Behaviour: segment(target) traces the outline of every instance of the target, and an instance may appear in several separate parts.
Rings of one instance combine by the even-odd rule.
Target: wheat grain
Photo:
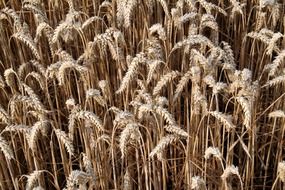
[[[178,26],[190,21],[190,22],[196,19],[198,15],[197,14],[196,12],[189,12],[191,13],[187,13],[174,20],[174,24],[177,26]]]
[[[0,119],[3,123],[7,124],[7,125],[11,123],[11,119],[9,115],[6,111],[7,110],[3,110],[5,109],[0,106]]]
[[[155,106],[154,108],[155,112],[159,115],[170,125],[176,126],[176,123],[174,118],[167,110],[167,109],[160,106]]]
[[[285,81],[285,75],[283,72],[282,75],[276,77],[271,80],[267,81],[265,85],[262,87],[271,86],[275,86],[279,84],[283,84]]]
[[[246,3],[241,3],[235,0],[230,0],[231,3],[233,7],[231,11],[230,19],[231,18],[232,20],[237,13],[243,16],[243,10],[242,10],[246,5]]]
[[[14,22],[14,26],[15,26],[17,31],[21,30],[22,28],[21,20],[19,16],[15,11],[16,10],[10,9],[7,7],[2,9],[1,8],[1,12],[7,15],[12,18]]]
[[[30,131],[30,127],[26,125],[7,125],[1,133],[8,132],[20,132],[24,134],[28,133]]]
[[[241,186],[243,185],[240,174],[239,175],[238,167],[237,167],[233,165],[229,166],[227,166],[222,175],[221,176],[221,177],[224,183],[225,182],[227,184],[226,180],[232,176],[235,175],[239,178],[241,185]]]
[[[27,75],[25,78],[25,82],[29,77],[31,77],[37,81],[41,89],[44,90],[45,86],[45,81],[44,77],[40,74],[36,72],[33,71],[28,74]]]
[[[278,70],[278,68],[282,65],[285,55],[285,50],[283,50],[277,55],[279,56],[276,56],[273,62],[271,63],[273,64],[267,64],[264,68],[264,70],[269,70],[269,76],[274,76]]]
[[[16,72],[11,68],[8,68],[10,69],[6,69],[4,72],[4,75],[5,81],[8,86],[13,89],[16,87],[16,83],[13,77],[13,75],[18,79],[18,76]],[[20,81],[16,81],[18,82]]]
[[[60,65],[60,66],[58,70],[57,76],[58,82],[59,80],[59,85],[63,85],[64,83],[64,79],[66,70],[69,69],[74,69],[79,72],[81,77],[84,78],[84,75],[85,77],[88,71],[89,70],[85,67],[74,63],[72,62],[66,61],[64,62]]]
[[[133,11],[133,10],[136,6],[138,2],[136,1],[138,0],[127,0],[125,5],[123,9],[124,11],[123,18],[124,16],[124,27],[128,28],[129,26],[130,28],[131,23],[130,18],[131,20],[131,15]]]
[[[153,112],[154,110],[153,111],[153,106],[150,104],[141,104],[143,105],[139,105],[138,114],[138,118],[141,119],[142,119],[145,114],[149,114]]]

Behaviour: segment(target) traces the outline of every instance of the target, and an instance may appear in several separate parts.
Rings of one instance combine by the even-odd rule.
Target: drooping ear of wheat
[[[11,119],[9,115],[6,111],[5,109],[0,106],[0,118],[1,122],[2,122],[8,125],[9,124],[11,123]]]
[[[36,142],[38,138],[39,134],[40,131],[42,135],[47,135],[47,129],[49,121],[45,120],[43,121],[39,121],[35,123],[32,127],[32,128],[29,132],[29,134],[27,134],[28,138],[28,142],[29,146],[31,149],[31,150],[36,151]]]
[[[219,12],[226,16],[227,16],[227,13],[220,7],[212,3],[210,3],[205,0],[198,0],[198,1],[202,7],[206,10],[207,14],[211,14],[212,10],[218,11]]]
[[[106,103],[106,101],[103,96],[102,96],[100,91],[96,89],[88,89],[86,92],[86,99],[93,98],[94,98],[96,102],[102,106],[104,106]]]
[[[122,156],[123,159],[126,153],[126,150],[127,146],[130,141],[136,141],[138,142],[140,138],[140,133],[138,128],[138,124],[134,123],[130,123],[126,125],[126,126],[122,132],[120,136],[120,148]]]
[[[238,102],[241,106],[243,110],[244,114],[244,125],[245,125],[247,129],[251,129],[251,122],[252,115],[251,111],[252,113],[251,109],[252,111],[251,106],[251,102],[245,98],[243,97],[237,97],[237,100]]]
[[[270,112],[268,116],[268,117],[273,118],[284,118],[285,116],[285,115],[284,111],[280,110],[277,110]]]
[[[6,140],[0,135],[0,148],[5,157],[5,158],[11,160],[9,159],[14,159],[14,155],[13,151]]]
[[[280,179],[284,184],[285,182],[285,161],[280,162],[278,163],[278,167],[277,172]]]
[[[236,127],[232,122],[232,116],[230,115],[226,115],[220,112],[214,111],[210,111],[209,114],[213,116],[223,124],[224,124],[224,125],[229,132],[231,129],[235,129]]]
[[[159,37],[159,39],[164,40],[166,40],[166,34],[165,30],[161,24],[160,23],[152,25],[149,29],[149,34],[152,35],[155,33],[157,33]]]
[[[243,189],[243,185],[240,174],[239,175],[238,167],[237,167],[233,165],[229,166],[227,166],[222,175],[221,176],[221,177],[223,181],[226,185],[226,188],[231,187],[231,184],[228,184],[227,180],[231,180],[229,179],[234,176],[234,175],[238,177],[240,181],[241,187],[241,189]]]
[[[157,84],[154,88],[153,91],[153,96],[155,96],[159,94],[163,87],[164,85],[165,87],[166,83],[171,81],[175,79],[179,74],[179,72],[177,71],[173,71],[168,73],[164,75],[163,75]]]
[[[188,133],[181,128],[177,126],[171,125],[165,125],[164,128],[167,132],[172,133],[178,136],[185,137],[183,138],[187,138],[189,137]]]
[[[155,155],[157,155],[159,160],[163,160],[162,159],[161,155],[163,151],[164,151],[166,147],[175,142],[179,140],[179,138],[175,135],[171,135],[167,134],[169,135],[164,136],[159,142],[154,149],[153,149],[149,155],[150,158],[154,158]]]
[[[40,59],[40,55],[35,44],[33,40],[30,36],[23,32],[16,32],[18,33],[14,33],[13,36],[16,39],[22,42],[29,47],[34,55],[38,60]]]
[[[92,177],[93,182],[95,182],[96,178],[94,171],[93,166],[90,159],[89,159],[87,155],[83,153],[82,156],[83,154],[83,163],[86,173]]]
[[[45,171],[43,170],[36,170],[34,171],[30,174],[26,176],[27,178],[26,188],[27,190],[31,190],[34,189],[35,185],[36,186],[39,176]]]
[[[145,61],[144,54],[139,54],[134,58],[133,59],[130,64],[127,72],[122,80],[121,84],[119,88],[116,92],[117,93],[122,93],[127,87],[130,83],[133,77],[135,77],[137,74],[138,67],[140,63],[144,63]]]
[[[66,148],[67,152],[71,155],[75,154],[74,153],[74,147],[71,140],[70,139],[66,134],[65,132],[60,130],[61,129],[54,129],[54,133],[55,131],[56,136],[58,139],[59,143],[62,143]]]
[[[191,178],[191,189],[198,190],[205,190],[207,189],[205,181],[199,176],[195,176]]]
[[[204,156],[206,160],[210,158],[212,156],[218,159],[221,159],[222,157],[222,156],[218,148],[214,147],[208,147],[205,152],[205,155]]]
[[[132,183],[130,174],[128,170],[127,169],[124,176],[123,189],[124,190],[131,190],[132,188]]]
[[[77,117],[79,119],[84,119],[89,121],[97,127],[98,127],[98,129],[103,131],[104,130],[102,121],[101,120],[98,116],[91,112],[87,111],[80,110],[82,111],[78,111],[75,115],[75,117]]]
[[[67,190],[71,190],[74,189],[75,186],[79,185],[79,187],[84,188],[81,186],[85,186],[85,185],[90,179],[90,175],[89,175],[86,173],[82,171],[78,170],[73,170],[70,174],[67,179],[66,188]]]

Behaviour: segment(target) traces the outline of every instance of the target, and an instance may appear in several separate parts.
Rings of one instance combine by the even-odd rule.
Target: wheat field
[[[284,0],[81,0],[0,0],[0,186],[0,190],[61,190],[93,190],[104,189],[129,190],[133,189],[144,190],[188,189],[199,190],[285,190],[285,8]]]

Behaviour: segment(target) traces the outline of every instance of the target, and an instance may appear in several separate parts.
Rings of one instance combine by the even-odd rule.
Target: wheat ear
[[[223,123],[227,130],[229,131],[236,128],[234,124],[232,122],[232,116],[230,115],[226,115],[220,112],[216,111],[211,111],[208,113],[218,119],[221,123]]]
[[[179,74],[179,72],[177,71],[172,71],[162,76],[155,87],[154,86],[153,92],[153,96],[154,96],[158,95],[164,86],[169,82],[175,79]]]
[[[65,148],[66,146],[67,151],[70,155],[74,155],[74,148],[72,142],[68,136],[67,136],[65,132],[60,130],[61,129],[54,129],[54,130],[59,142],[60,143],[64,144]]]
[[[0,135],[0,149],[3,153],[6,159],[11,160],[9,159],[14,159],[14,155],[13,151],[6,140]]]
[[[25,189],[28,190],[33,190],[40,176],[44,170],[36,170],[31,173],[32,174],[26,175],[27,179],[27,181]]]
[[[169,134],[163,137],[162,138],[158,143],[154,149],[153,149],[149,155],[150,158],[152,158],[156,155],[158,155],[158,159],[161,160],[161,155],[163,151],[164,149],[165,151],[165,148],[179,139],[176,135],[171,135]]]

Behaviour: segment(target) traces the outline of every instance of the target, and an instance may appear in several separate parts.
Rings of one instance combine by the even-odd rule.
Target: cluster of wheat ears
[[[77,189],[135,189],[144,190],[179,189],[210,190],[285,189],[285,37],[285,3],[281,0],[99,0],[77,1],[73,0],[0,0],[0,189],[6,190]]]

